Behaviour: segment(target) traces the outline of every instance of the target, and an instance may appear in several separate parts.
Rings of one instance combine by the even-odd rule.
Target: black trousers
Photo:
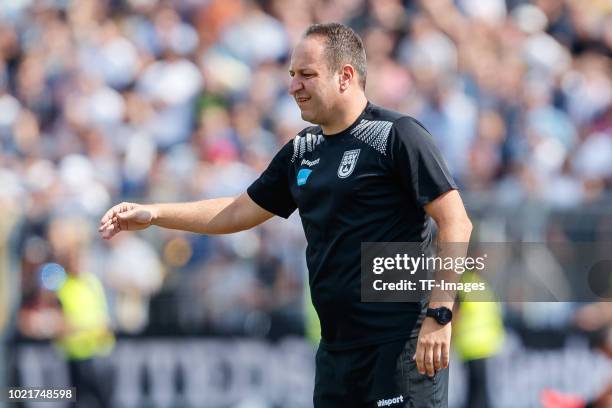
[[[446,408],[448,404],[448,369],[441,370],[432,378],[420,374],[412,357],[415,353],[417,338],[393,342],[346,351],[328,351],[319,347],[316,358],[315,390],[313,400],[315,408],[364,408],[379,407],[402,408]]]
[[[68,363],[71,386],[76,388],[76,402],[72,403],[70,407],[87,408],[106,408],[111,406],[111,400],[113,389],[113,371],[108,359],[104,358],[94,358],[82,360],[70,360]]]

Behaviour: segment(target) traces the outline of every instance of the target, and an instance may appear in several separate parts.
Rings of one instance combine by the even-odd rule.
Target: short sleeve
[[[266,210],[284,218],[288,218],[297,207],[290,191],[289,174],[291,163],[291,159],[293,152],[293,141],[290,141],[276,154],[265,171],[248,187],[247,192],[251,199],[258,205]]]
[[[390,147],[392,154],[393,168],[403,187],[411,191],[414,199],[421,207],[434,200],[439,196],[452,189],[458,189],[439,150],[436,146],[431,135],[420,122],[410,117],[403,117],[394,122]]]

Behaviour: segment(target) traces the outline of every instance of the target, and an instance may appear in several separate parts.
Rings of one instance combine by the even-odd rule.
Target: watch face
[[[442,324],[446,324],[450,322],[452,318],[452,311],[447,308],[441,308],[437,311],[438,317],[438,321]]]

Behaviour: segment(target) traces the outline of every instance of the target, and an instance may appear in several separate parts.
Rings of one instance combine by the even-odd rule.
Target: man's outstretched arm
[[[245,192],[244,193],[237,197],[212,199],[193,202],[164,204],[154,204],[146,205],[124,202],[109,209],[101,219],[99,230],[103,238],[110,239],[120,231],[141,230],[153,225],[165,228],[181,230],[204,234],[225,234],[237,232],[249,229],[266,221],[274,215],[256,204]]]

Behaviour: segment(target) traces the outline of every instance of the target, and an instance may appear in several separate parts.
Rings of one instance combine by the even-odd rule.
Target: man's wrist
[[[151,214],[151,220],[150,224],[152,225],[156,225],[159,220],[161,216],[161,211],[159,206],[155,204],[151,204],[149,207],[149,210]]]
[[[451,310],[453,309],[454,303],[455,302],[449,301],[430,301],[428,305],[428,308],[432,308],[433,309],[441,307],[445,307]]]
[[[451,309],[444,306],[433,308],[429,307],[426,312],[426,317],[431,318],[441,325],[445,325],[451,322],[453,317],[453,314]]]

